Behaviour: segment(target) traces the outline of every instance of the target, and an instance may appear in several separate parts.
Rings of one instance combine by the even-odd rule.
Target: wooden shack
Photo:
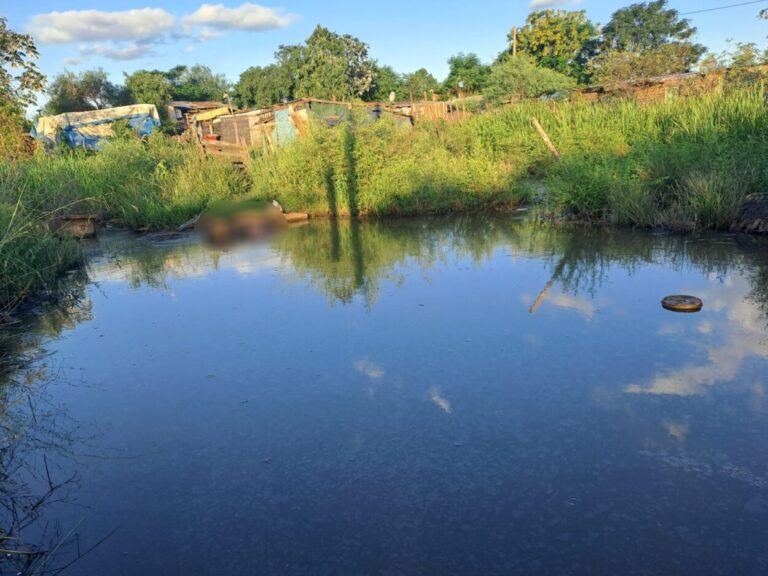
[[[179,125],[180,131],[184,131],[188,128],[191,117],[203,112],[224,107],[225,103],[212,101],[208,102],[182,101],[174,101],[167,105],[168,118],[174,121]]]
[[[189,128],[194,130],[205,152],[240,157],[249,150],[258,149],[270,151],[309,134],[311,122],[318,122],[332,128],[354,115],[373,122],[385,115],[389,115],[401,124],[411,126],[412,120],[409,116],[386,108],[379,104],[354,104],[307,98],[263,109],[247,110],[230,110],[226,108],[211,110],[196,115]]]

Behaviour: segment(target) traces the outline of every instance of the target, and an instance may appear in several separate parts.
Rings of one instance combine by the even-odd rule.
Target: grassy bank
[[[277,197],[290,208],[326,213],[361,213],[383,215],[474,209],[514,204],[531,198],[531,180],[545,181],[547,193],[537,198],[546,209],[583,218],[608,220],[624,225],[686,229],[723,228],[729,225],[746,193],[768,190],[768,172],[762,159],[768,151],[768,119],[761,89],[715,94],[651,105],[640,105],[632,101],[552,103],[531,102],[473,117],[462,123],[422,124],[408,132],[387,121],[345,130],[315,130],[314,135],[275,154],[256,158],[250,167],[256,196]],[[538,118],[562,153],[563,161],[556,163],[531,126],[531,118]]]
[[[0,162],[0,315],[31,295],[54,289],[62,272],[80,263],[80,248],[75,240],[60,240],[47,230],[47,224],[52,218],[68,214],[88,213],[136,230],[171,228],[203,210],[211,202],[248,193],[248,179],[238,170],[218,159],[201,160],[193,146],[176,142],[159,135],[144,143],[134,139],[119,140],[111,143],[99,154],[61,150],[54,153],[38,152],[29,157],[18,157]]]
[[[311,135],[271,154],[255,155],[245,173],[218,159],[201,160],[194,146],[156,135],[144,143],[128,138],[117,139],[96,155],[64,150],[0,160],[0,309],[6,309],[23,298],[50,288],[61,271],[78,263],[77,243],[59,240],[45,230],[47,220],[62,213],[94,213],[137,230],[171,228],[197,214],[213,202],[234,198],[278,199],[288,209],[324,214],[381,216],[504,208],[534,200],[549,212],[636,226],[686,229],[727,228],[746,193],[768,191],[768,169],[762,159],[768,154],[768,121],[762,87],[642,106],[630,101],[602,102],[531,102],[471,117],[460,123],[423,123],[410,130],[385,119],[374,124],[358,121],[332,130],[314,126]],[[533,117],[541,122],[563,155],[561,163],[554,160],[530,124]]]

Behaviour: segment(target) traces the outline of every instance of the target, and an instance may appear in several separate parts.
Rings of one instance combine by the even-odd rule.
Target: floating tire
[[[703,301],[697,297],[685,295],[674,295],[666,297],[662,301],[662,305],[665,309],[676,312],[693,313],[701,311],[703,307]]]

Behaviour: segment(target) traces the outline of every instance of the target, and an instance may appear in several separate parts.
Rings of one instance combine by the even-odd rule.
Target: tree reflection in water
[[[57,376],[50,364],[44,361],[44,341],[56,338],[63,332],[74,328],[78,323],[92,319],[91,304],[84,297],[87,278],[82,272],[72,275],[59,294],[37,309],[24,314],[13,324],[4,326],[0,334],[0,494],[0,575],[38,575],[57,574],[70,567],[90,550],[81,550],[78,545],[77,526],[60,526],[46,521],[46,512],[50,507],[70,502],[77,488],[77,474],[63,470],[57,463],[72,460],[74,456],[72,449],[76,441],[77,426],[47,395],[47,387]]]

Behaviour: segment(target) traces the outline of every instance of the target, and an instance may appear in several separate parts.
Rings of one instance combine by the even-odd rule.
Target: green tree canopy
[[[279,66],[286,66],[294,82],[294,94],[297,98],[310,97],[346,101],[362,97],[372,88],[374,77],[373,63],[368,54],[368,45],[353,36],[337,34],[319,25],[303,45],[289,46],[281,46],[276,55]]]
[[[687,43],[669,43],[655,49],[642,52],[632,52],[608,51],[601,54],[591,61],[590,65],[593,81],[598,84],[610,84],[690,71],[694,62],[699,59],[699,53],[693,46]]]
[[[133,103],[153,104],[157,107],[161,117],[166,118],[166,107],[173,99],[173,92],[174,86],[165,73],[157,70],[151,71],[141,70],[129,75],[125,74],[125,86]]]
[[[650,50],[655,50],[666,44],[683,42],[688,43],[698,30],[691,26],[689,20],[680,18],[678,11],[667,7],[667,0],[654,0],[649,2],[634,4],[616,11],[609,22],[603,29],[602,33],[603,39],[602,46],[603,50],[614,50],[628,52],[642,52]],[[698,56],[702,55],[705,49],[697,44],[691,44]]]
[[[374,80],[372,88],[366,96],[366,100],[377,102],[389,102],[390,94],[394,92],[396,101],[406,100],[408,97],[408,91],[402,75],[397,73],[391,66],[380,66],[374,62]]]
[[[490,66],[483,64],[477,55],[473,53],[466,54],[460,53],[448,59],[448,62],[450,71],[444,83],[444,87],[451,93],[456,94],[462,92],[473,94],[481,92],[486,85],[490,71]]]
[[[524,26],[518,31],[518,52],[530,56],[539,65],[582,80],[584,65],[594,51],[596,43],[597,28],[587,17],[585,11],[550,10],[533,11],[528,17]],[[509,34],[509,41],[513,40],[513,33]]]
[[[35,93],[43,89],[45,82],[45,78],[39,71],[35,63],[38,57],[38,52],[31,36],[15,32],[7,27],[7,19],[0,16],[0,99],[10,105],[22,107],[37,102]]]
[[[533,98],[565,91],[572,89],[576,84],[574,79],[554,70],[538,66],[533,58],[526,55],[518,55],[518,58],[507,58],[495,63],[492,67],[484,94],[492,102],[497,103],[521,100],[527,98]]]
[[[427,98],[430,98],[432,93],[438,93],[440,88],[439,83],[433,75],[424,68],[422,68],[412,73],[404,75],[403,79],[408,97],[416,100],[420,100],[424,98],[424,94],[427,94]]]
[[[244,107],[263,108],[293,99],[293,80],[287,67],[276,64],[263,67],[251,67],[241,74],[239,81],[235,86],[235,98],[239,106]]]
[[[177,66],[165,74],[173,86],[173,100],[202,101],[219,101],[223,99],[224,94],[230,90],[230,86],[225,76],[221,74],[214,74],[210,68],[203,65],[197,64],[190,67],[184,66]]]
[[[49,100],[45,107],[46,114],[55,114],[100,109],[126,104],[128,98],[123,88],[110,82],[106,72],[100,68],[76,74],[67,71],[55,77],[47,89]]]

